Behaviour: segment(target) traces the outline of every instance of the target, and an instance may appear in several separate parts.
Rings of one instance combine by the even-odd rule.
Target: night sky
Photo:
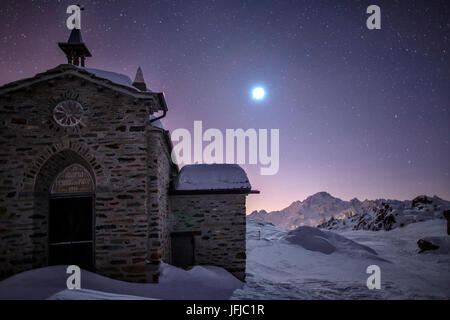
[[[164,121],[166,129],[186,128],[192,130],[194,120],[202,120],[204,128],[280,129],[280,170],[276,176],[260,176],[259,165],[244,165],[253,186],[262,193],[248,197],[248,212],[255,209],[276,210],[321,190],[346,200],[357,196],[360,200],[382,198],[411,199],[420,194],[436,195],[450,200],[449,57],[450,1],[379,1],[299,1],[263,0],[139,1],[135,0],[109,1],[32,1],[2,0],[0,7],[0,84],[28,77],[67,62],[56,43],[67,41],[69,31],[66,26],[66,7],[71,4],[82,4],[86,10],[82,12],[81,29],[84,40],[93,55],[86,66],[123,73],[133,78],[138,66],[142,67],[147,85],[152,91],[165,91],[169,112]],[[381,30],[368,30],[366,26],[366,7],[372,4],[381,6]],[[256,84],[264,87],[267,95],[263,101],[252,101],[251,90]]]

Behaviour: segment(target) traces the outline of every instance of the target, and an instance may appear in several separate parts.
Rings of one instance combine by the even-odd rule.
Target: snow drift
[[[416,243],[418,239],[428,237],[447,237],[445,220],[433,219],[415,223],[389,231],[352,230],[350,229],[334,231],[328,234],[326,230],[303,228],[293,232],[259,220],[247,219],[247,276],[245,286],[233,292],[232,299],[387,299],[450,299],[450,255],[428,251],[420,254]],[[381,268],[381,290],[369,290],[365,284],[369,275],[366,272],[367,267],[374,264]],[[316,243],[317,237],[327,241],[327,245],[335,249],[331,254],[325,254],[320,251],[323,242]],[[302,239],[297,243],[295,235]],[[308,246],[311,250],[304,248],[302,244]],[[373,254],[374,250],[379,255]]]
[[[146,298],[159,299],[228,299],[235,289],[242,287],[242,282],[222,268],[211,266],[196,266],[189,270],[183,270],[167,264],[162,264],[160,283],[132,283],[111,279],[82,269],[81,276],[81,287],[84,291],[74,290],[67,290],[66,281],[68,276],[66,272],[67,266],[53,266],[27,271],[13,276],[0,282],[0,300],[15,299],[98,299],[142,299]]]
[[[330,254],[336,251],[349,253],[350,254],[358,254],[362,255],[366,254],[373,255],[377,255],[376,251],[367,246],[362,245],[333,232],[323,231],[314,227],[304,226],[289,232],[285,238],[289,242],[299,245],[308,250],[321,252],[326,254]]]
[[[136,296],[126,295],[117,294],[104,292],[95,290],[83,289],[79,289],[71,290],[67,289],[59,292],[47,298],[46,300],[154,300],[154,299]]]

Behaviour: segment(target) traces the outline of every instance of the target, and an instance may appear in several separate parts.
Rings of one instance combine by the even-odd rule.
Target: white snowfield
[[[237,299],[450,299],[450,255],[439,253],[438,250],[418,253],[417,240],[429,236],[446,238],[446,220],[437,219],[410,224],[402,228],[386,231],[349,230],[325,235],[306,229],[306,233],[327,240],[326,247],[330,246],[335,250],[328,254],[321,252],[324,244],[308,236],[291,238],[290,232],[258,220],[247,219],[247,281],[243,288],[235,291],[232,298]],[[369,290],[366,285],[369,275],[365,271],[369,265],[378,265],[381,270],[381,290]],[[378,254],[373,254],[373,250]]]
[[[25,299],[86,300],[111,299],[116,300],[153,299],[170,299],[174,300],[185,299],[228,299],[234,290],[242,286],[244,284],[222,268],[211,266],[196,266],[186,271],[163,263],[162,268],[162,275],[158,284],[146,283],[131,283],[112,279],[83,270],[81,272],[81,290],[67,290],[66,281],[69,275],[65,273],[68,266],[52,266],[28,271],[18,274],[0,282],[0,300],[9,299]]]
[[[450,258],[445,221],[437,219],[415,223],[389,231],[350,230],[335,232],[322,230],[311,227],[302,227],[293,231],[288,231],[258,220],[247,219],[247,282],[242,283],[222,268],[209,266],[197,266],[187,271],[166,264],[162,264],[162,275],[158,284],[129,283],[111,279],[82,270],[81,281],[82,290],[66,290],[66,266],[56,266],[27,271],[0,282],[0,299],[174,299],[450,299]],[[369,290],[365,284],[369,275],[366,271],[369,265],[378,265],[381,270],[381,290]],[[418,253],[417,240],[425,238],[441,245],[441,249]]]
[[[95,290],[83,289],[82,288],[74,290],[68,289],[59,292],[47,298],[46,300],[155,300],[155,299],[136,296],[126,295],[117,294],[104,292]]]

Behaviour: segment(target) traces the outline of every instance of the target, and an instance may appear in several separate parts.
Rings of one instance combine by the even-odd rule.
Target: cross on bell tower
[[[92,56],[87,47],[83,42],[80,29],[74,27],[71,32],[68,41],[65,43],[58,43],[58,45],[65,54],[67,58],[68,64],[73,64],[71,65],[79,66],[81,61],[81,66],[85,68],[85,58]],[[79,9],[84,11],[84,8]]]

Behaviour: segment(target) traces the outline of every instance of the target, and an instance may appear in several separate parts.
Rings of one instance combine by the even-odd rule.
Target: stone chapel
[[[199,264],[217,265],[224,268],[241,280],[245,280],[246,252],[246,196],[253,192],[247,176],[240,166],[231,164],[187,165],[180,170],[171,160],[172,140],[160,121],[168,111],[164,94],[150,90],[145,83],[143,73],[139,67],[134,82],[126,75],[86,67],[86,58],[92,56],[82,39],[80,29],[73,29],[67,42],[58,45],[67,57],[67,63],[31,77],[0,86],[0,279],[26,270],[53,265],[77,265],[84,269],[113,278],[133,282],[157,282],[160,274],[159,267],[162,262],[185,268]]]

